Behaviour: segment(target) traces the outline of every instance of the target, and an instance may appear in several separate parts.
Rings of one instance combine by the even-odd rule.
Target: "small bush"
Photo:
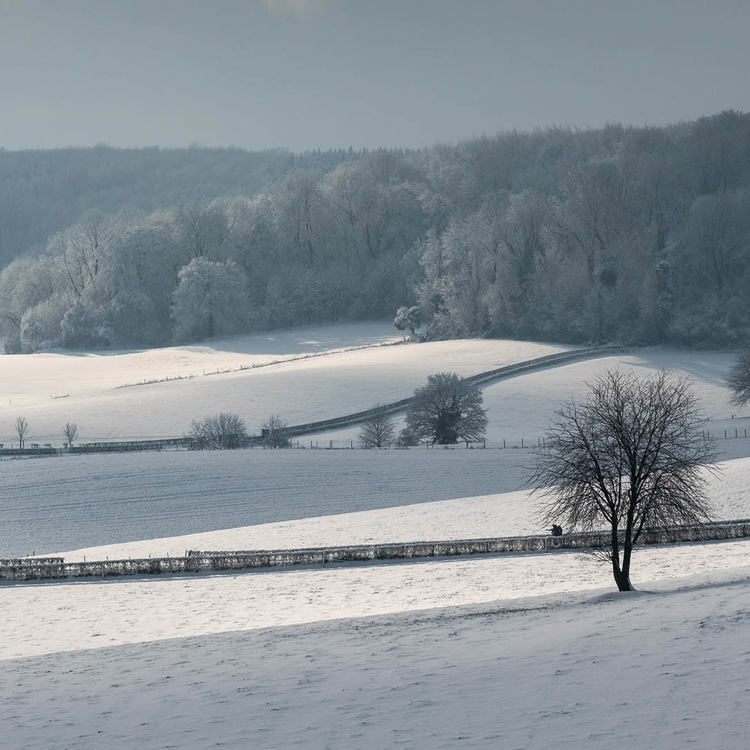
[[[205,417],[201,420],[193,420],[188,436],[193,439],[195,447],[199,449],[233,449],[246,446],[248,442],[248,436],[244,420],[236,414],[222,413]]]
[[[285,448],[289,447],[289,439],[286,434],[287,422],[277,415],[271,415],[261,426],[262,443],[263,447],[274,448]]]

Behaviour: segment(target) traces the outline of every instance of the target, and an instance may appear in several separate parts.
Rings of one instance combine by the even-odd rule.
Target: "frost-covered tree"
[[[745,346],[739,353],[735,362],[730,369],[725,382],[732,392],[732,403],[738,406],[743,406],[750,401],[750,347]]]
[[[399,331],[408,330],[411,336],[414,336],[421,323],[421,312],[419,306],[402,306],[397,309],[393,324]]]
[[[103,267],[108,250],[113,238],[114,220],[100,211],[92,210],[87,213],[78,221],[68,228],[56,234],[51,240],[49,249],[59,261],[61,271],[68,285],[68,291],[76,298],[81,297],[87,289],[96,286],[99,274]]]
[[[178,284],[172,295],[171,317],[174,323],[174,340],[180,342],[231,334],[244,330],[248,320],[248,308],[247,279],[244,271],[232,261],[216,262],[197,256],[179,271]]]
[[[487,425],[486,411],[482,408],[483,398],[481,391],[463,380],[456,373],[437,373],[429,376],[427,384],[417,389],[407,411],[406,422],[409,433],[420,439],[428,439],[440,445],[454,444],[460,440],[473,441],[483,439]]]
[[[261,428],[262,446],[270,448],[285,448],[289,446],[289,439],[286,433],[288,425],[286,421],[278,415],[272,415],[262,423]]]
[[[199,449],[233,449],[244,447],[247,443],[248,436],[245,421],[236,414],[228,413],[220,413],[212,416],[207,416],[200,420],[193,420],[190,427],[189,434],[194,446]]]
[[[392,417],[382,405],[378,404],[370,410],[370,412],[361,426],[359,436],[359,442],[365,448],[380,448],[387,447],[393,442],[396,435],[396,430],[395,423]]]

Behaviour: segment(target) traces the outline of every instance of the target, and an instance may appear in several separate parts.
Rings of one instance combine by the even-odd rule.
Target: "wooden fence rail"
[[[184,557],[153,558],[64,563],[61,558],[0,560],[0,580],[15,581],[57,580],[78,577],[98,578],[169,573],[189,573],[337,563],[446,557],[462,555],[539,552],[567,550],[588,550],[606,547],[610,536],[604,532],[581,533],[459,540],[425,541],[277,550],[217,551],[188,551]],[[646,530],[639,543],[647,545],[750,538],[750,518],[695,525]]]

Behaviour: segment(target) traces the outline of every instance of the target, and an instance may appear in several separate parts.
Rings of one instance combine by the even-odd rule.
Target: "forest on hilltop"
[[[149,346],[308,323],[392,317],[401,306],[409,309],[409,322],[429,338],[496,336],[576,342],[680,343],[718,346],[746,340],[750,329],[750,115],[731,111],[663,128],[610,126],[585,132],[559,128],[478,138],[423,150],[334,151],[299,155],[226,149],[92,149],[39,152],[0,152],[0,321],[0,332],[8,352],[31,352],[57,347]]]

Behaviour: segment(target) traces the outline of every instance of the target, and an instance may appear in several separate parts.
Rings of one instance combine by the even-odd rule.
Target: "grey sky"
[[[750,110],[750,0],[430,0],[0,0],[0,147],[12,149],[105,143],[118,146],[234,145],[254,149],[281,146],[295,150],[338,147],[423,146],[516,128],[526,130],[550,125],[599,126],[609,122],[664,124],[729,109]]]

